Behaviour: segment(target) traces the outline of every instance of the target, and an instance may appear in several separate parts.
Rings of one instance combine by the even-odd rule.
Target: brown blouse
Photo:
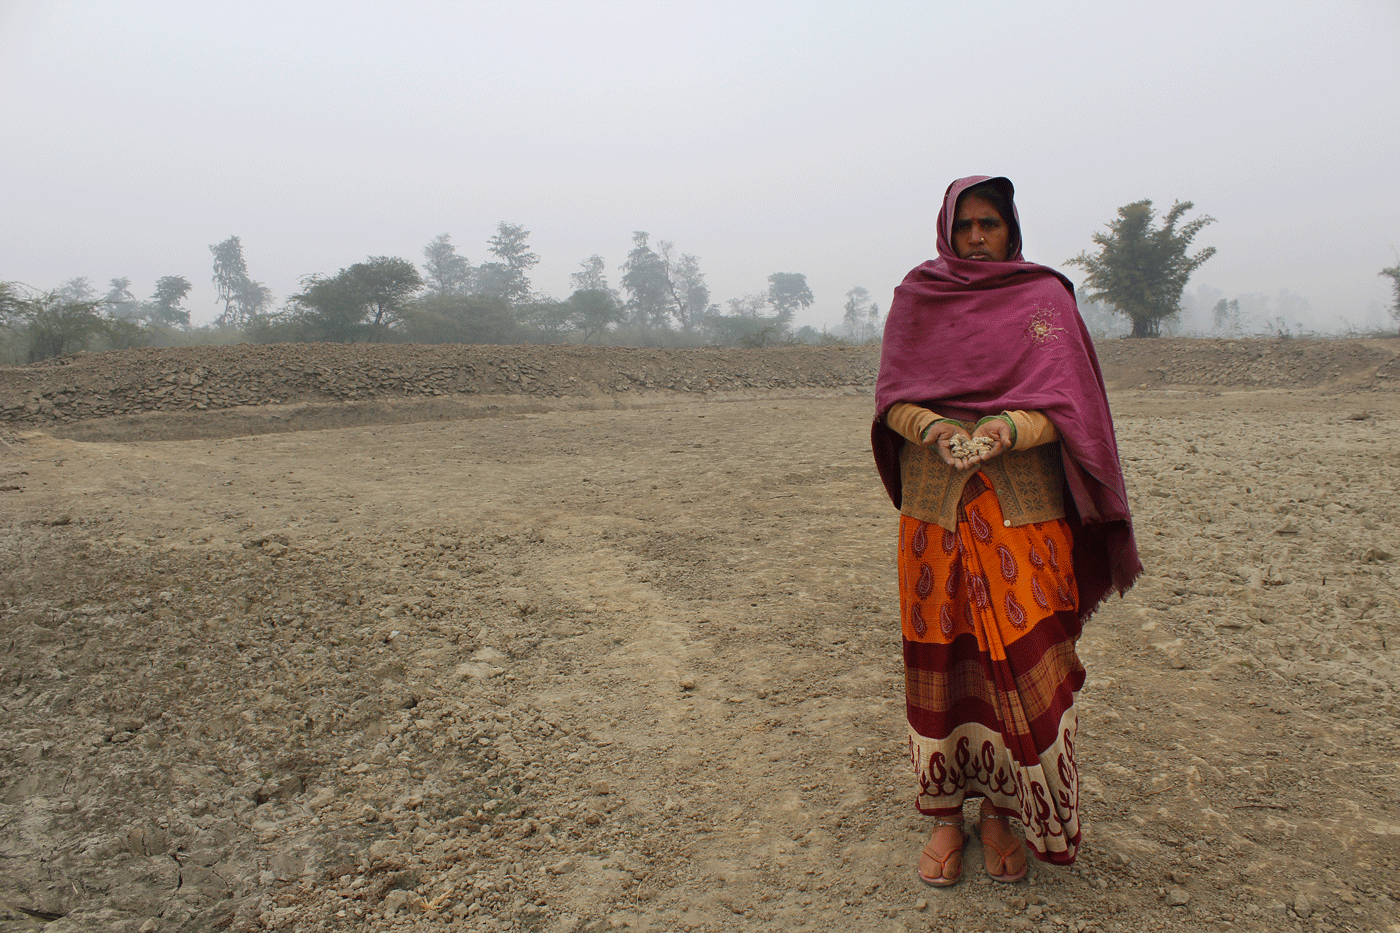
[[[1015,526],[1065,517],[1063,497],[1065,483],[1056,428],[1045,415],[1037,411],[1008,411],[1017,431],[1013,449],[979,465],[979,469],[959,471],[944,463],[935,450],[918,442],[923,432],[941,416],[929,409],[909,403],[895,403],[886,414],[885,423],[908,440],[900,452],[902,495],[901,513],[952,531],[956,529],[958,503],[968,480],[981,471],[996,492],[1007,525]],[[971,433],[976,422],[959,422]]]

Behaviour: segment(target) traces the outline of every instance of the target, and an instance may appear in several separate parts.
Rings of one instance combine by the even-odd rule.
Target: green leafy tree
[[[503,298],[482,295],[464,296],[427,295],[412,302],[403,310],[403,328],[409,339],[421,343],[501,344],[517,342],[520,338],[520,326]]]
[[[475,270],[473,294],[507,301],[506,296],[510,288],[510,271],[504,264],[496,262],[485,262]]]
[[[632,321],[636,326],[663,328],[668,326],[671,292],[665,262],[649,245],[649,232],[635,231],[633,235],[633,247],[621,268],[623,275],[620,283],[628,296],[626,307]]]
[[[104,321],[103,342],[108,349],[124,349],[148,346],[152,340],[150,330],[139,320],[135,319],[106,317]]]
[[[343,343],[352,343],[366,336],[366,319],[367,310],[363,297],[345,269],[335,276],[313,275],[302,278],[302,292],[290,297],[290,318],[301,327],[309,340]]]
[[[114,318],[129,320],[142,317],[142,308],[130,289],[130,279],[126,277],[112,278],[109,283],[109,290],[102,299],[102,304],[107,314]]]
[[[190,323],[190,311],[181,305],[192,289],[191,283],[184,276],[164,276],[157,280],[154,293],[147,303],[149,310],[149,319],[155,323],[170,326],[188,327]]]
[[[240,323],[238,295],[248,277],[248,272],[239,237],[233,236],[209,247],[213,256],[213,281],[216,286],[218,299],[226,304],[216,323],[223,325],[235,325]]]
[[[597,254],[593,254],[579,264],[581,271],[570,274],[571,284],[576,291],[599,290],[608,291],[609,287],[606,279],[604,258]]]
[[[1193,208],[1193,202],[1177,202],[1161,219],[1161,226],[1156,226],[1157,215],[1149,199],[1119,207],[1117,219],[1108,224],[1108,231],[1095,233],[1092,238],[1099,248],[1096,254],[1083,253],[1067,262],[1085,269],[1086,301],[1101,301],[1132,320],[1132,337],[1159,337],[1163,321],[1179,315],[1182,292],[1192,273],[1216,252],[1211,246],[1192,256],[1187,252],[1196,235],[1215,219],[1205,215],[1177,227],[1186,212]]]
[[[521,226],[502,221],[498,225],[496,235],[488,239],[489,250],[499,261],[485,265],[496,267],[492,271],[494,293],[513,305],[523,303],[530,299],[531,287],[527,272],[539,262],[539,256],[529,250],[528,239],[530,232]]]
[[[271,304],[271,291],[249,276],[239,237],[232,236],[224,241],[209,247],[213,256],[213,281],[217,289],[218,300],[225,302],[224,310],[216,320],[215,325],[245,329]]]
[[[613,293],[605,288],[577,289],[565,303],[569,313],[569,323],[581,336],[582,342],[586,344],[591,338],[599,336],[626,318],[625,311]]]
[[[1393,298],[1390,313],[1396,320],[1400,321],[1400,256],[1397,256],[1396,265],[1382,269],[1379,275],[1390,278],[1393,291]]]
[[[33,362],[60,356],[87,348],[93,339],[108,332],[108,320],[100,313],[101,301],[76,301],[62,297],[58,292],[51,292],[20,299],[17,303],[17,317],[22,321],[29,344],[28,359]]]
[[[360,292],[370,318],[370,324],[375,328],[392,326],[398,319],[405,302],[422,288],[423,282],[415,266],[407,260],[396,257],[370,257],[366,262],[353,265],[348,271],[353,282]]]
[[[532,331],[532,342],[557,343],[563,342],[566,332],[572,329],[570,312],[567,302],[544,295],[535,295],[529,301],[515,307],[515,316],[528,331]]]
[[[53,294],[64,301],[75,302],[95,302],[99,300],[97,293],[87,277],[81,276],[69,280],[63,283]]]
[[[779,314],[766,314],[772,305],[768,294],[747,294],[739,298],[727,300],[728,314],[713,313],[707,317],[707,324],[713,344],[721,346],[738,346],[750,348],[761,348],[776,345],[782,341],[786,324]]]
[[[711,312],[710,291],[699,268],[698,258],[692,254],[682,254],[677,258],[673,258],[674,244],[664,240],[659,242],[661,259],[673,311],[684,332],[691,332]]]
[[[272,303],[272,291],[263,284],[247,278],[242,284],[237,294],[237,303],[240,310],[241,320],[245,322],[251,322],[267,312]]]
[[[768,301],[777,313],[780,325],[787,325],[798,308],[807,308],[813,303],[814,297],[809,287],[804,274],[796,273],[774,273],[768,277],[769,286]]]
[[[430,296],[463,296],[471,293],[474,282],[474,269],[466,257],[458,254],[449,234],[444,233],[436,237],[424,249],[423,279],[425,290]]]
[[[337,342],[353,342],[359,339],[381,336],[384,331],[398,323],[407,302],[422,286],[422,278],[412,263],[398,257],[371,257],[363,263],[357,263],[333,276],[309,276],[303,280],[303,291],[292,298],[295,309],[294,316],[315,339]]]

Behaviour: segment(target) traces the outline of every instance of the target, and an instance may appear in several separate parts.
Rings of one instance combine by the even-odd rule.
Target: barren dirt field
[[[1026,883],[989,882],[974,838],[958,887],[927,889],[914,874],[929,824],[914,811],[904,725],[892,510],[867,449],[874,353],[774,356],[775,376],[751,353],[717,376],[723,356],[492,349],[472,388],[407,378],[413,392],[355,378],[346,348],[290,348],[232,389],[238,351],[146,351],[0,372],[0,931],[679,931],[1004,931],[1400,931],[1400,339],[1372,341],[1121,341],[1101,347],[1146,573],[1126,599],[1113,599],[1089,622],[1079,648],[1090,675],[1080,698],[1085,851],[1072,869],[1033,865]]]

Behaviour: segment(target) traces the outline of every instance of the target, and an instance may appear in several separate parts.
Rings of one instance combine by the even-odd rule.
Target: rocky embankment
[[[244,345],[171,349],[147,349],[78,355],[24,367],[0,368],[0,423],[58,428],[96,419],[128,419],[156,413],[166,416],[282,406],[285,417],[249,427],[246,433],[332,426],[327,420],[340,423],[400,422],[464,416],[487,405],[570,400],[583,407],[647,393],[719,394],[772,391],[821,392],[873,385],[879,352],[873,348],[795,347],[764,350],[722,349],[671,350],[583,347],[439,345],[310,345]],[[331,404],[342,415],[332,418],[317,410]],[[453,408],[458,399],[479,404]]]
[[[1393,390],[1400,386],[1400,338],[1324,340],[1250,338],[1234,340],[1206,339],[1137,340],[1125,339],[1099,342],[1098,351],[1109,388],[1181,386],[1258,389],[1277,388],[1324,388]]]
[[[878,368],[878,347],[789,347],[760,350],[728,349],[669,350],[618,348],[311,344],[307,345],[243,345],[169,349],[144,349],[77,355],[23,367],[0,368],[0,424],[54,429],[59,435],[90,439],[135,435],[147,439],[296,430],[357,424],[452,419],[499,408],[614,406],[644,395],[674,393],[713,395],[780,392],[819,394],[871,388]],[[1400,384],[1399,338],[1343,340],[1257,339],[1233,340],[1112,340],[1099,343],[1101,363],[1109,388],[1328,388],[1389,390]]]

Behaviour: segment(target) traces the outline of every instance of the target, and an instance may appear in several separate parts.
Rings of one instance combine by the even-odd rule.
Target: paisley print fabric
[[[926,634],[927,626],[923,618],[922,609],[916,604],[911,611],[911,623],[916,633],[920,636]]]
[[[1009,548],[1002,544],[997,544],[996,551],[1000,559],[1002,576],[1007,584],[1015,584],[1019,572],[1017,563]]]
[[[920,569],[919,573],[919,577],[916,583],[916,592],[920,599],[927,599],[934,587],[934,576],[932,570],[928,564],[923,564]]]
[[[1074,647],[1080,632],[1076,583],[1065,556],[1073,551],[1070,526],[1061,519],[1007,528],[995,492],[988,482],[969,482],[965,488],[956,533],[943,532],[942,548],[925,546],[942,529],[902,515],[898,564],[906,681],[909,751],[916,775],[916,808],[935,817],[958,814],[966,797],[985,797],[1001,809],[1020,812],[1031,852],[1044,861],[1067,865],[1076,859],[1080,842],[1078,773],[1074,755],[1077,717],[1073,704],[1085,676]]]
[[[1050,606],[1048,598],[1038,580],[1033,579],[1031,585],[1032,594],[1036,604],[1044,611],[1050,611]]]

